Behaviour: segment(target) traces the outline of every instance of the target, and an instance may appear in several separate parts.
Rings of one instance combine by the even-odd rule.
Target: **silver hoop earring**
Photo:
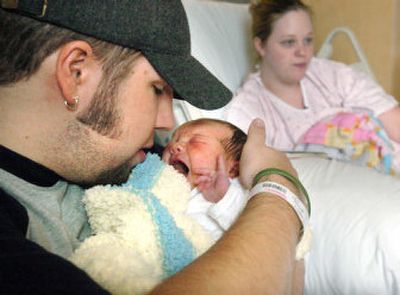
[[[79,101],[79,96],[74,96],[73,99],[74,99],[74,103],[68,103],[68,101],[66,100],[64,100],[64,104],[67,108],[67,109],[71,111],[75,111],[77,108]]]

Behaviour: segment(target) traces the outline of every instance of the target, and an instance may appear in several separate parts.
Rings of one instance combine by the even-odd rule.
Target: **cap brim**
[[[142,52],[148,59],[152,65],[162,77],[173,89],[175,94],[175,98],[182,99],[199,108],[207,110],[217,109],[226,105],[232,99],[232,94],[230,90],[204,67],[201,63],[191,56],[180,56],[147,52]]]

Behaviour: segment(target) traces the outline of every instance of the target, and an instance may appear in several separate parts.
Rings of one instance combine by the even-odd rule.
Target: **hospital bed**
[[[400,294],[400,180],[393,177],[380,174],[370,169],[315,156],[293,158],[293,164],[298,171],[301,180],[309,191],[313,208],[311,223],[313,230],[313,243],[311,251],[305,258],[306,271],[305,282],[305,294],[318,294],[323,295],[336,294],[363,295]],[[224,2],[193,0],[183,0],[188,15],[192,41],[192,53],[233,92],[241,85],[248,73],[252,71],[255,60],[250,38],[250,18],[247,4],[237,4]],[[352,45],[359,60],[353,66],[364,71],[373,77],[373,73],[354,34],[349,28],[339,27],[330,33],[316,55],[320,57],[330,58],[332,53],[332,40],[340,34],[345,34]],[[178,125],[186,121],[202,117],[220,118],[223,110],[207,111],[200,110],[185,102],[174,101],[174,110]],[[157,132],[157,139],[162,145],[169,139],[170,133]]]

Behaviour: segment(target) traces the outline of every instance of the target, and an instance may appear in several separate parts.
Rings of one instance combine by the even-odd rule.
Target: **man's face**
[[[86,125],[80,133],[81,137],[76,144],[80,144],[79,159],[80,163],[76,163],[82,168],[79,180],[84,179],[83,184],[95,184],[118,183],[126,181],[132,167],[145,159],[144,148],[150,148],[153,144],[154,129],[171,129],[174,125],[174,121],[172,109],[172,89],[159,75],[150,64],[145,57],[141,56],[134,62],[131,71],[126,78],[122,81],[114,98],[115,104],[112,110],[115,127],[105,135],[98,132]],[[82,129],[82,123],[79,128]]]
[[[195,180],[202,173],[198,173],[198,170],[208,169],[210,171],[216,171],[217,167],[217,159],[219,155],[223,155],[226,161],[226,171],[228,175],[233,163],[226,154],[222,140],[232,137],[232,131],[224,125],[208,124],[185,125],[181,127],[175,132],[173,137],[165,149],[162,157],[163,161],[173,166],[179,172],[186,176],[193,189]]]

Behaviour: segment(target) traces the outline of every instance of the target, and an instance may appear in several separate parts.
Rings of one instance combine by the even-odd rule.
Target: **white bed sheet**
[[[314,238],[311,252],[306,256],[306,281],[305,294],[336,294],[367,295],[400,294],[400,179],[378,173],[371,169],[326,159],[309,157],[292,161],[310,195],[312,206],[311,224]]]

